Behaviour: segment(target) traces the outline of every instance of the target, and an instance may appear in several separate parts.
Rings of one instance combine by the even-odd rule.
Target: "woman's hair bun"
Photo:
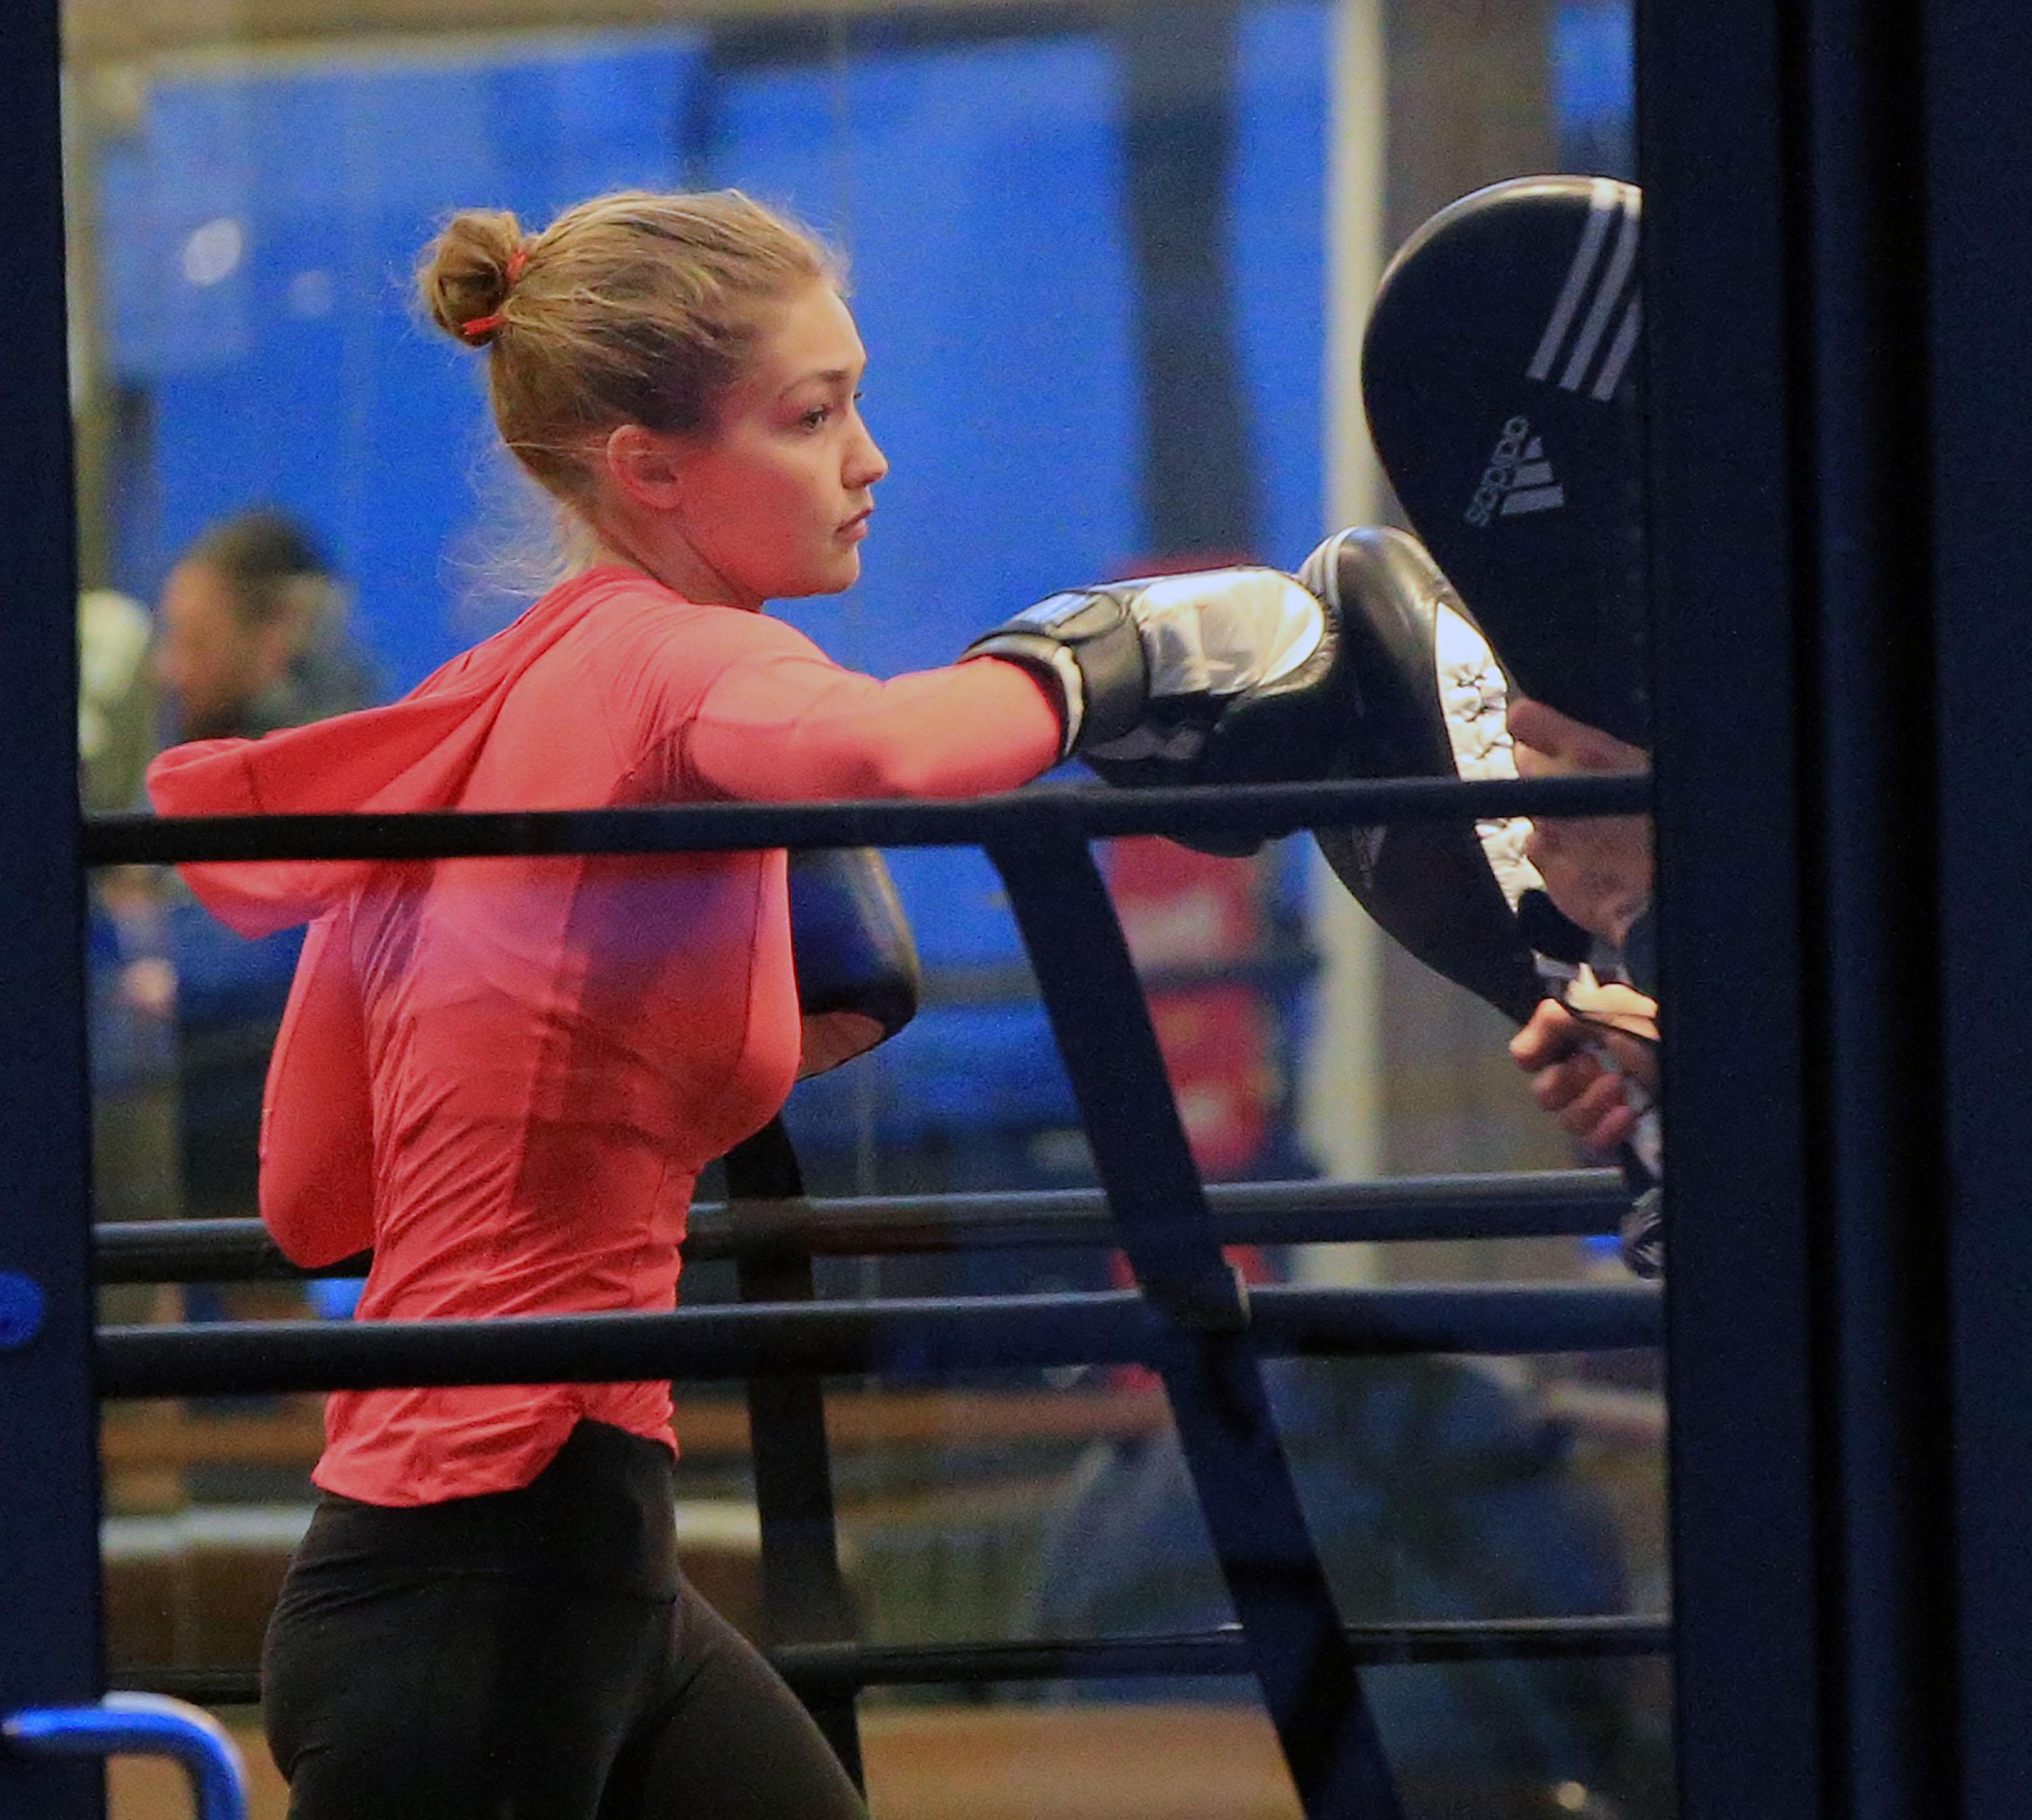
[[[418,289],[424,307],[435,323],[466,346],[485,346],[492,341],[514,281],[510,265],[523,245],[524,235],[514,214],[503,211],[465,210],[454,215],[424,251],[417,270]],[[490,325],[469,330],[469,324]]]
[[[495,422],[506,447],[540,483],[581,515],[598,488],[596,450],[615,426],[633,423],[667,435],[712,429],[717,405],[745,369],[783,305],[812,283],[840,284],[839,260],[806,230],[737,191],[663,192],[626,190],[598,196],[566,210],[536,234],[526,234],[512,214],[476,209],[454,214],[418,259],[418,301],[438,325],[469,347],[494,344],[484,372]]]

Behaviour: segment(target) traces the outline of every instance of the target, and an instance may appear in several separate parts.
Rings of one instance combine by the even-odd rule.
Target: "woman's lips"
[[[858,540],[866,536],[868,521],[873,509],[870,507],[847,521],[839,527],[837,535],[851,540]]]

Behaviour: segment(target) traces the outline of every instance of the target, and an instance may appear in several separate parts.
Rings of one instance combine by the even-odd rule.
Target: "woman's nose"
[[[847,477],[849,487],[857,489],[869,488],[885,476],[890,467],[886,457],[864,425],[857,444],[850,458]]]

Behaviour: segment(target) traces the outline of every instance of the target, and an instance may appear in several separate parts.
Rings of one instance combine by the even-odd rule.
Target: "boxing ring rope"
[[[1145,1291],[1123,1290],[738,1304],[651,1313],[350,1323],[289,1320],[103,1328],[97,1340],[95,1381],[103,1397],[191,1396],[490,1384],[720,1380],[758,1375],[868,1375],[905,1382],[963,1370],[1139,1362],[1163,1366],[1202,1336],[1182,1327]],[[1661,1332],[1659,1291],[1647,1284],[1608,1285],[1486,1284],[1339,1287],[1272,1284],[1249,1290],[1239,1332],[1264,1356],[1522,1355],[1655,1347]]]
[[[857,1643],[839,1567],[822,1407],[812,1401],[812,1379],[749,1379],[770,1660],[803,1699],[851,1770],[861,1760],[854,1700],[863,1688],[886,1685],[1246,1673],[1243,1640],[1236,1628],[1162,1637],[1034,1640],[955,1646],[883,1646]],[[1619,1172],[1597,1169],[1331,1183],[1304,1181],[1208,1185],[1206,1193],[1220,1243],[1268,1245],[1571,1235],[1613,1232],[1628,1195]],[[687,1263],[765,1255],[775,1269],[809,1272],[812,1256],[877,1256],[1037,1246],[1113,1246],[1117,1235],[1104,1194],[1088,1190],[818,1200],[786,1194],[696,1205],[682,1250]],[[1669,1625],[1657,1618],[1616,1616],[1348,1627],[1347,1642],[1359,1665],[1664,1654],[1669,1647]],[[102,1224],[95,1230],[95,1279],[102,1283],[282,1280],[364,1273],[369,1254],[308,1271],[284,1258],[257,1220]],[[258,1676],[251,1670],[211,1668],[117,1677],[125,1685],[218,1705],[258,1700]],[[753,1407],[757,1392],[786,1394],[794,1407]]]
[[[1365,1182],[1298,1181],[1208,1184],[1205,1193],[1219,1244],[1279,1246],[1320,1243],[1459,1241],[1613,1235],[1630,1194],[1619,1171],[1596,1169],[1396,1178]],[[816,1256],[860,1257],[1038,1247],[1113,1247],[1117,1237],[1104,1195],[1095,1190],[1073,1189],[807,1200],[777,1198],[695,1204],[680,1253],[687,1263],[731,1258],[759,1247],[794,1245]],[[103,1223],[94,1228],[94,1280],[101,1284],[198,1284],[362,1276],[371,1253],[309,1269],[286,1259],[257,1219]]]
[[[995,846],[1059,838],[1093,839],[1153,835],[1251,834],[1268,839],[1314,827],[1533,815],[1579,817],[1646,813],[1651,803],[1649,773],[1464,782],[1427,779],[1119,790],[1047,786],[958,802],[902,801],[782,805],[735,803],[607,809],[159,818],[144,815],[92,816],[83,822],[79,851],[86,867],[264,859],[411,859],[750,850],[762,847]]]
[[[1139,980],[1089,843],[1126,835],[1275,835],[1309,827],[1440,818],[1642,813],[1649,805],[1648,776],[1464,783],[1429,779],[1121,792],[1044,787],[962,802],[709,805],[583,811],[88,820],[80,838],[86,865],[256,859],[390,860],[835,846],[981,846],[1003,878],[1078,1107],[1134,1291],[824,1305],[802,1299],[682,1312],[347,1326],[308,1322],[105,1331],[96,1344],[96,1388],[103,1396],[731,1375],[789,1385],[779,1441],[810,1471],[825,1472],[819,1377],[825,1373],[939,1373],[968,1366],[1141,1361],[1158,1373],[1240,1629],[1237,1662],[1255,1676],[1306,1814],[1400,1820],[1403,1811],[1359,1675],[1360,1654],[1338,1614],[1269,1404],[1259,1358],[1279,1353],[1576,1350],[1657,1344],[1658,1299],[1647,1288],[1246,1289],[1221,1256],[1220,1230],[1187,1146]],[[801,1538],[784,1558],[831,1605],[838,1575],[828,1489],[822,1504],[778,1530]],[[858,1763],[850,1705],[820,1691],[816,1704],[852,1768]],[[784,1199],[795,1170],[760,1164],[748,1198]],[[810,1295],[809,1252],[786,1281],[790,1295]]]
[[[964,1684],[992,1680],[1246,1674],[1249,1665],[1240,1627],[1230,1625],[1205,1631],[1096,1639],[1043,1639],[1010,1643],[872,1646],[822,1646],[779,1650],[771,1657],[786,1677],[806,1686],[835,1681],[861,1687],[947,1680]],[[1653,1618],[1613,1616],[1501,1620],[1449,1620],[1347,1625],[1343,1631],[1351,1651],[1363,1666],[1650,1655],[1670,1649],[1669,1626]]]
[[[951,1644],[883,1645],[833,1642],[777,1646],[766,1650],[772,1665],[803,1695],[850,1695],[868,1687],[941,1684],[962,1685],[1079,1679],[1242,1676],[1251,1672],[1246,1642],[1238,1625],[1230,1624],[1203,1631],[1136,1636]],[[1491,1620],[1429,1620],[1346,1625],[1342,1631],[1349,1650],[1362,1667],[1659,1656],[1670,1652],[1670,1623],[1642,1616],[1610,1615]],[[260,1700],[259,1676],[252,1669],[195,1668],[114,1674],[121,1688],[167,1695],[206,1706],[251,1705]]]

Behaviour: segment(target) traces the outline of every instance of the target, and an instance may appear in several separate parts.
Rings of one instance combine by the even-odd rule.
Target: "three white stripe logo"
[[[1522,452],[1522,459],[1512,474],[1499,514],[1507,516],[1557,508],[1564,504],[1563,488],[1555,480],[1552,466],[1545,458],[1541,439],[1533,437]]]
[[[1641,297],[1632,281],[1636,269],[1641,196],[1636,189],[1598,178],[1593,185],[1589,215],[1571,264],[1526,374],[1530,380],[1550,380],[1557,366],[1559,388],[1577,392],[1585,387],[1590,398],[1606,403],[1612,398],[1636,346],[1641,329]],[[1595,363],[1606,339],[1607,350],[1597,366]]]

